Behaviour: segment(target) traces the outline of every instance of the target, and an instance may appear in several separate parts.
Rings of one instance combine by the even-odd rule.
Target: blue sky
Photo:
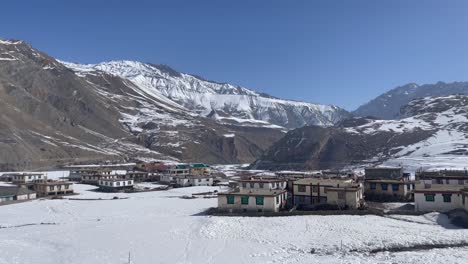
[[[127,59],[167,64],[180,71],[197,74],[209,79],[234,83],[280,97],[329,104],[335,104],[351,110],[389,89],[411,82],[422,83],[468,81],[468,1],[415,1],[401,0],[337,1],[333,0],[315,1],[265,1],[222,0],[120,1],[98,0],[70,1],[56,0],[26,1],[3,1],[0,19],[0,37],[24,39],[37,48],[59,59],[83,63],[94,63],[107,60]]]

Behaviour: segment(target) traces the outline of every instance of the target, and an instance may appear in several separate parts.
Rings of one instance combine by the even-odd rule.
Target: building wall
[[[3,196],[5,197],[0,197],[0,203],[9,201],[13,201],[14,200],[14,196]]]
[[[256,205],[256,199],[254,195],[249,195],[249,199],[248,204],[241,204],[241,197],[243,196],[234,195],[234,204],[227,204],[227,195],[218,195],[218,208],[224,210],[231,210],[240,211],[244,210],[257,212],[259,210],[266,212],[278,212],[280,209],[283,203],[286,199],[286,193],[282,194],[279,194],[275,196],[264,196],[264,205]],[[278,198],[278,203],[277,201]]]
[[[252,181],[254,182],[240,182],[239,187],[242,189],[261,189],[270,190],[279,188],[280,189],[286,189],[287,185],[287,183],[286,181],[282,182],[265,182],[262,184],[263,183]]]
[[[442,193],[436,193],[434,198],[436,199],[432,202],[426,201],[426,197],[424,193],[414,193],[415,205],[415,211],[436,211],[445,212],[454,209],[458,208],[462,208],[462,198],[461,194],[452,194],[450,203],[444,202]]]
[[[328,190],[327,195],[327,202],[328,204],[337,205],[341,207],[343,207],[347,206],[352,209],[355,209],[359,207],[360,201],[362,198],[362,190],[352,191],[344,191]],[[345,194],[343,198],[341,198],[339,194],[340,192]]]
[[[409,191],[412,187],[411,188],[411,183],[399,183],[399,187],[397,191],[394,191],[392,185],[396,183],[387,183],[388,188],[386,189],[388,190],[382,190],[382,184],[386,184],[385,183],[373,182],[365,182],[365,193],[368,194],[372,194],[397,196],[406,197],[409,193]],[[371,184],[375,184],[376,185],[376,189],[371,189]],[[409,184],[410,188],[409,190],[408,188],[408,184]]]
[[[464,186],[468,186],[468,180],[466,180],[460,179],[462,180],[455,179],[440,178],[436,179],[424,179],[419,181],[423,184],[442,184],[455,185]]]

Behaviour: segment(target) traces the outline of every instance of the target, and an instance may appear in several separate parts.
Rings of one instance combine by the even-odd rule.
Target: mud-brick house
[[[8,202],[12,201],[21,200],[26,200],[35,199],[36,197],[36,192],[33,191],[28,189],[15,186],[0,186],[0,203]]]
[[[101,179],[99,182],[99,188],[101,191],[108,192],[117,192],[127,190],[132,190],[134,185],[134,180],[130,179],[124,179],[118,178],[120,179]]]
[[[73,182],[48,180],[46,181],[38,181],[34,183],[33,188],[37,193],[37,197],[52,196],[63,195],[72,194],[74,193],[73,186]]]
[[[300,209],[314,209],[325,205],[329,205],[340,208],[356,209],[362,207],[364,203],[363,189],[362,184],[358,183],[351,179],[337,179],[310,178],[307,178],[294,181],[291,192],[293,204]]]
[[[364,183],[365,187],[365,195],[367,200],[389,201],[412,200],[412,191],[414,187],[414,181],[410,180],[410,175],[405,173],[404,172],[402,167],[371,167],[365,169],[365,179]]]
[[[174,176],[190,175],[190,166],[187,164],[176,164],[178,165],[174,165],[168,166],[168,167],[164,173],[164,174]]]
[[[116,179],[119,178],[119,175],[107,173],[108,172],[104,173],[98,172],[100,173],[86,174],[82,175],[81,183],[87,184],[98,185],[100,180]]]
[[[206,175],[190,175],[188,176],[183,176],[175,177],[175,181],[177,186],[179,187],[200,186],[213,186],[214,178],[210,176]]]
[[[286,204],[287,194],[286,190],[278,189],[271,190],[263,189],[237,189],[232,191],[220,193],[218,195],[218,210],[230,212],[279,212]]]
[[[466,204],[468,202],[465,197],[468,193],[462,186],[442,184],[433,184],[429,185],[422,183],[418,183],[414,191],[415,210],[424,212],[429,211],[433,211],[446,212],[455,209],[461,208],[466,210],[468,207]]]
[[[8,175],[14,184],[26,184],[31,183],[35,181],[41,180],[45,180],[46,178],[46,176],[42,173],[10,173],[12,174],[8,174]]]

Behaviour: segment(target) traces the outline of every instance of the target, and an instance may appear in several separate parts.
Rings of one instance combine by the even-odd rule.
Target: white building
[[[252,179],[241,180],[237,181],[239,186],[240,190],[251,190],[249,189],[257,190],[261,189],[262,190],[275,190],[277,189],[282,190],[286,189],[287,185],[287,181],[282,179],[264,178],[250,178]]]
[[[133,189],[134,181],[135,180],[129,179],[101,179],[98,184],[101,190],[106,191],[118,191],[126,189]]]
[[[213,184],[213,177],[203,176],[185,176],[181,177],[175,177],[176,182],[178,186],[182,187],[197,186],[212,186]]]
[[[118,179],[119,177],[119,175],[103,173],[98,173],[96,174],[90,174],[82,175],[82,179],[81,181],[82,183],[98,185],[101,180],[107,180]]]
[[[40,173],[13,173],[15,174],[10,174],[7,176],[11,177],[13,183],[17,184],[28,183],[29,183],[40,180],[46,180],[46,176],[44,174]]]
[[[459,208],[463,208],[464,207],[462,199],[462,189],[464,188],[456,185],[438,184],[433,184],[429,185],[422,183],[417,185],[414,191],[415,207],[415,211],[435,211],[444,212]]]
[[[221,193],[218,194],[218,209],[222,211],[235,212],[277,212],[286,205],[287,191],[279,189],[272,190],[260,189],[255,190],[243,189],[239,189],[233,191]]]
[[[0,203],[5,202],[19,200],[24,200],[35,199],[36,197],[36,192],[33,191],[28,189],[15,186],[0,186]]]

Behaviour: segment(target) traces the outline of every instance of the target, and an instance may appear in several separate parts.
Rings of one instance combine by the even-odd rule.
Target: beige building
[[[82,176],[81,182],[87,184],[89,184],[98,185],[101,180],[105,180],[118,179],[119,177],[119,175],[111,174],[106,172],[106,173],[87,174],[83,175]]]
[[[73,184],[72,182],[60,181],[42,181],[40,182],[35,182],[33,186],[33,189],[38,193],[36,194],[40,197],[47,196],[54,196],[61,195],[70,194],[74,193],[73,188]]]
[[[333,179],[311,178],[306,178],[295,181],[292,186],[292,200],[295,206],[302,208],[313,208],[325,204],[337,206],[341,208],[346,208],[355,209],[360,207],[364,204],[363,195],[363,190],[362,185],[351,179]]]
[[[239,189],[232,191],[218,194],[218,209],[223,211],[238,212],[278,212],[286,205],[287,193],[285,190],[267,190],[263,189],[251,190],[246,189],[242,190]]]
[[[33,191],[28,189],[15,186],[0,186],[0,203],[12,201],[26,200],[35,199],[36,197],[36,192]]]
[[[13,183],[16,184],[25,184],[40,180],[45,180],[46,178],[46,176],[44,174],[40,173],[11,173],[13,174],[8,174],[8,177],[10,177]]]

